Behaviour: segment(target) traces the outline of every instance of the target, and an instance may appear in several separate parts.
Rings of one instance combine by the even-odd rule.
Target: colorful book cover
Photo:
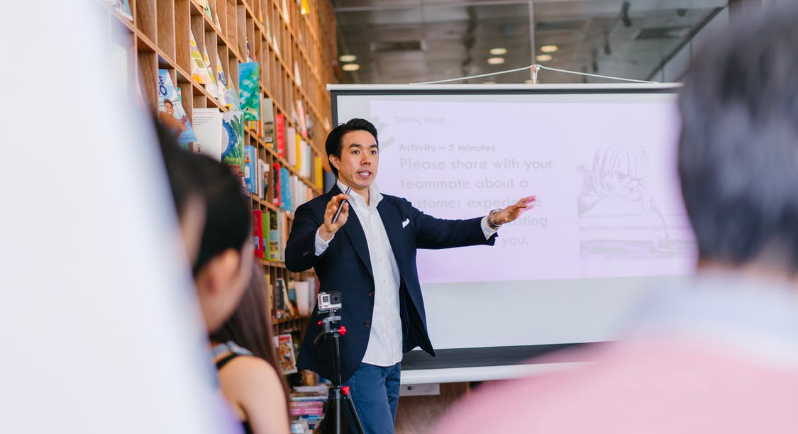
[[[269,247],[270,229],[270,211],[262,211],[261,224],[262,244],[261,248],[264,253],[263,259],[270,259]]]
[[[292,203],[290,185],[290,173],[287,168],[284,167],[280,169],[280,179],[281,203],[280,208],[288,211],[292,211]]]
[[[189,143],[196,141],[196,137],[192,129],[191,124],[182,105],[180,89],[174,87],[168,70],[164,69],[159,69],[159,84],[158,88],[159,96],[159,118],[166,128],[173,132],[177,142],[186,148]]]
[[[200,6],[202,6],[203,11],[208,18],[209,20],[213,20],[213,16],[210,5],[208,0],[197,0]]]
[[[216,58],[216,67],[217,97],[222,105],[227,106],[228,94],[227,80],[217,51]]]
[[[302,100],[297,100],[296,105],[297,107],[298,123],[300,130],[300,132],[303,137],[307,137],[307,133],[306,114]]]
[[[274,178],[273,185],[273,205],[280,207],[281,202],[281,192],[280,187],[281,189],[280,178],[280,170],[281,168],[279,163],[273,163],[273,180]]]
[[[240,97],[241,109],[244,113],[244,121],[253,121],[260,120],[260,94],[259,90],[260,72],[260,66],[257,62],[239,63],[239,75]]]
[[[286,2],[286,0],[282,0],[282,12],[284,19],[286,23],[290,23],[290,18],[287,5]]]
[[[277,149],[276,149],[279,156],[284,158],[286,154],[285,149],[285,118],[283,114],[277,114],[275,117],[276,143]]]
[[[193,113],[194,129],[197,140],[194,144],[193,152],[210,156],[218,161],[222,161],[222,121],[223,117],[221,112],[216,108],[194,108]]]
[[[223,114],[222,119],[222,148],[224,149],[222,153],[222,162],[228,165],[241,176],[242,174],[242,168],[244,161],[244,134],[243,113],[239,111],[231,111]]]
[[[298,64],[295,60],[294,65],[294,78],[297,85],[300,86],[302,85],[302,82],[298,65]]]
[[[114,6],[118,13],[119,13],[126,18],[131,21],[133,21],[133,18],[129,0],[115,0],[115,6]]]
[[[283,374],[295,373],[298,372],[296,365],[296,360],[295,358],[293,340],[291,334],[282,334],[274,337],[274,343],[279,361],[280,365],[280,369]]]
[[[251,193],[256,193],[256,183],[255,179],[256,169],[255,148],[253,146],[245,145],[244,162],[244,178],[246,189]]]
[[[205,47],[203,56],[205,72],[204,76],[208,78],[209,81],[205,83],[207,91],[214,97],[218,98],[217,88],[215,76],[212,65],[211,65],[207,50],[207,47]]]
[[[285,140],[285,148],[286,158],[290,166],[296,168],[297,163],[296,144],[296,135],[297,137],[296,129],[290,126],[286,127]]]
[[[262,218],[263,212],[260,210],[252,210],[253,224],[253,244],[255,257],[260,259],[264,259],[264,253],[262,239],[263,235],[262,230]]]
[[[190,33],[190,47],[191,69],[192,78],[202,84],[210,83],[211,78],[208,74],[202,55],[199,50],[192,30]]]
[[[279,261],[280,257],[279,248],[279,237],[278,214],[276,211],[269,211],[269,221],[268,244],[268,259],[271,261]]]
[[[274,137],[274,113],[273,102],[271,98],[264,98],[261,104],[262,117],[263,127],[263,137],[265,142],[269,143],[273,143]]]
[[[217,52],[217,64],[219,75],[219,81],[225,84],[226,88],[224,98],[224,103],[226,107],[235,110],[240,110],[240,103],[238,98],[238,94],[232,81],[228,79],[223,70],[222,65],[220,61]]]

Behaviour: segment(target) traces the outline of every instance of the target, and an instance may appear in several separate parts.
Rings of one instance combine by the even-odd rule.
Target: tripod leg
[[[335,429],[337,419],[340,419],[340,412],[335,412],[337,400],[336,397],[336,389],[331,388],[328,395],[328,399],[324,407],[324,419],[322,420],[320,430],[322,434],[336,434]]]
[[[344,391],[343,399],[346,401],[348,409],[350,413],[351,419],[354,423],[357,434],[365,434],[361,421],[355,407],[353,399],[347,388]]]

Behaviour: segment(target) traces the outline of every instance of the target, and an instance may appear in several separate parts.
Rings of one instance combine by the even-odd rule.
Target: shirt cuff
[[[481,227],[486,239],[490,239],[493,235],[497,233],[497,230],[495,230],[489,227],[487,221],[487,216],[486,216],[482,218],[481,223]],[[317,239],[321,239],[320,238],[317,234]],[[318,248],[317,246],[317,250],[318,252]],[[318,242],[317,245],[318,247]]]
[[[320,235],[320,228],[316,230],[315,241],[315,256],[321,256],[325,252],[328,247],[330,242],[334,239],[334,233],[332,238],[328,241],[324,241]],[[484,230],[485,225],[482,229]]]

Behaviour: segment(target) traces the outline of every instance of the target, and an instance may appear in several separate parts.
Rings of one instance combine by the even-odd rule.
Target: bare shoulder
[[[280,374],[267,362],[259,357],[249,356],[240,356],[230,361],[226,367],[220,373],[220,377],[223,376],[235,383],[255,383],[255,386],[260,387],[273,384],[281,387]]]

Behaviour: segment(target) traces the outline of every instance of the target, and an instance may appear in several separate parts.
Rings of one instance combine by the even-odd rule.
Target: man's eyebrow
[[[356,147],[361,147],[365,146],[357,143],[353,143],[349,145],[349,148]],[[373,144],[368,146],[369,148],[373,148],[378,147],[378,144]]]

